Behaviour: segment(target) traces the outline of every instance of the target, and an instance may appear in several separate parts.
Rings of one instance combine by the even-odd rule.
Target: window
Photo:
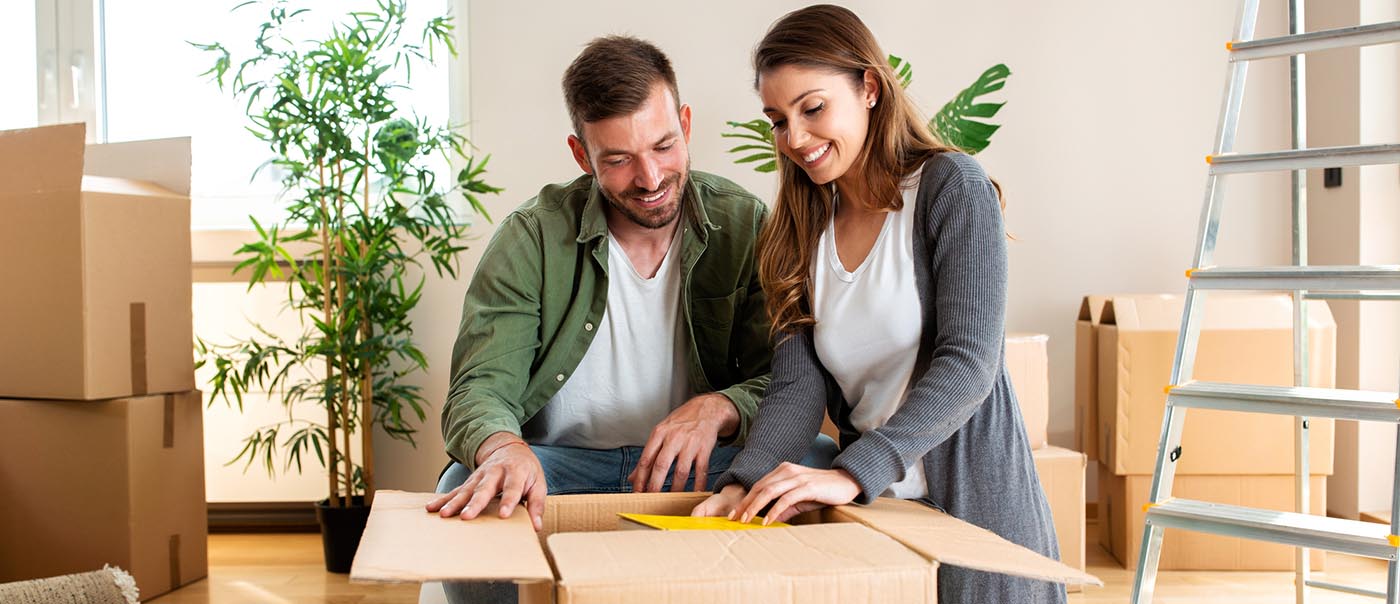
[[[246,131],[245,105],[202,75],[215,58],[188,43],[222,42],[233,54],[235,63],[250,54],[258,26],[268,16],[263,5],[251,5],[229,12],[240,0],[125,0],[117,3],[98,0],[19,2],[19,19],[11,19],[15,9],[8,7],[0,32],[0,47],[9,58],[0,69],[0,78],[30,84],[0,98],[0,127],[22,127],[45,123],[87,121],[90,143],[188,136],[192,138],[192,227],[196,229],[247,229],[249,214],[270,221],[279,219],[280,176],[270,169],[252,175],[271,155],[263,143]],[[449,95],[450,56],[443,53],[435,64],[415,63],[410,82],[404,73],[398,79],[412,85],[399,102],[435,123],[448,124],[451,106]],[[374,0],[296,0],[294,7],[312,9],[304,17],[305,37],[319,36],[349,11],[374,8]],[[428,19],[445,13],[456,3],[449,0],[415,0],[409,4],[405,34],[416,36]],[[68,100],[57,112],[43,114],[43,105],[55,95]],[[58,79],[57,91],[37,90],[36,82]],[[51,55],[56,66],[44,67]],[[74,105],[84,105],[84,111],[73,112]],[[54,27],[45,27],[46,14]]]
[[[0,81],[5,82],[10,92],[0,95],[0,129],[9,129],[31,127],[38,124],[37,60],[35,6],[25,1],[5,8],[6,14],[0,21],[0,55],[6,58],[0,62]]]

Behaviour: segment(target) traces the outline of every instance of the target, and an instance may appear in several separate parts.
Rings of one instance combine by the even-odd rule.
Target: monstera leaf
[[[1005,64],[997,64],[987,70],[970,86],[959,93],[956,97],[945,104],[929,123],[929,127],[942,141],[972,154],[982,151],[989,145],[991,137],[1001,126],[968,118],[992,118],[1006,103],[979,103],[977,98],[1002,89],[1010,72]]]
[[[1001,89],[1011,72],[1005,64],[997,64],[987,70],[971,85],[945,104],[929,123],[930,130],[943,142],[963,150],[969,154],[975,154],[988,147],[990,138],[1001,126],[969,118],[992,118],[1005,103],[977,103],[978,98]],[[727,151],[741,156],[734,164],[752,164],[755,171],[768,174],[776,169],[776,152],[770,123],[764,117],[745,122],[727,121],[727,125],[736,131],[722,133],[721,137],[739,139],[741,143]],[[907,88],[912,81],[913,71],[911,63],[900,57],[890,54],[887,59],[901,85]]]

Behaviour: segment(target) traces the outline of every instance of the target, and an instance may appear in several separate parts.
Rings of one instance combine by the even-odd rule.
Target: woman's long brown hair
[[[754,51],[755,89],[761,76],[781,66],[793,65],[828,70],[850,76],[853,87],[861,87],[868,72],[878,84],[878,101],[871,111],[866,141],[850,169],[864,174],[867,208],[892,212],[902,208],[901,181],[935,154],[957,150],[937,140],[899,82],[871,31],[848,9],[830,5],[814,5],[790,13],[773,24]],[[766,296],[773,337],[790,335],[814,324],[809,300],[811,267],[817,242],[833,211],[832,188],[816,184],[784,154],[777,153],[777,171],[780,183],[772,214],[758,236],[757,251],[759,277]]]

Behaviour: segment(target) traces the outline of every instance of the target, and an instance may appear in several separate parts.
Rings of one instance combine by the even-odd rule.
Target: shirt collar
[[[607,232],[605,209],[609,203],[603,194],[597,178],[590,178],[591,182],[589,194],[583,209],[577,243],[585,243],[604,236]],[[703,241],[707,241],[709,231],[721,228],[709,220],[704,204],[700,202],[698,187],[692,173],[686,180],[683,202],[683,219],[695,225],[704,225],[704,229],[696,229]]]

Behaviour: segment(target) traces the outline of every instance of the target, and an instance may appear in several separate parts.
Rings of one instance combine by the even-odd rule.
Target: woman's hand
[[[694,508],[691,515],[695,517],[718,516],[730,516],[747,493],[742,484],[734,483],[726,486],[719,492],[711,496]]]
[[[852,502],[860,493],[860,487],[849,473],[842,469],[823,470],[790,463],[784,463],[757,482],[735,509],[731,519],[747,523],[772,501],[772,507],[764,517],[763,524],[782,522],[798,514],[830,505],[842,505]]]

